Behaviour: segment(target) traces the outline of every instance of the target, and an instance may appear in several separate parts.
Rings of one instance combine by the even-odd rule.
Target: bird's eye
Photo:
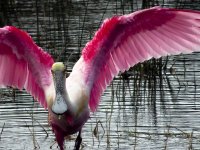
[[[51,70],[51,73],[54,74],[54,72],[55,71]]]

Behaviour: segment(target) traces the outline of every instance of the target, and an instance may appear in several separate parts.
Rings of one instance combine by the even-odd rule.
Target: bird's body
[[[68,78],[64,79],[64,81],[62,81],[62,79],[60,84],[64,83],[64,87],[66,84],[65,90],[69,101],[67,105],[68,106],[68,110],[62,114],[55,114],[52,110],[53,100],[49,99],[48,105],[49,115],[49,121],[56,136],[57,140],[58,143],[60,147],[63,147],[63,143],[64,139],[65,136],[73,134],[79,131],[81,131],[82,127],[88,119],[89,118],[90,110],[88,106],[89,93],[87,91],[85,87],[84,82],[81,81],[81,75],[77,76],[77,74],[75,70],[74,72],[72,72]],[[50,89],[49,93],[50,93],[49,97],[51,98],[58,94],[51,92],[54,90]],[[76,65],[79,65],[78,61]],[[53,87],[51,88],[55,89],[57,88]],[[81,65],[80,68],[81,70]]]
[[[35,44],[29,35],[25,32],[14,27],[8,26],[0,29],[0,86],[11,86],[26,90],[36,99],[37,99],[44,108],[48,108],[49,114],[49,121],[55,134],[59,146],[61,150],[63,149],[63,144],[65,136],[79,132],[75,147],[79,150],[81,139],[80,134],[83,126],[90,116],[90,111],[94,112],[97,108],[100,100],[100,96],[116,75],[121,71],[123,72],[138,63],[153,58],[158,58],[162,56],[172,55],[183,53],[190,53],[196,51],[200,51],[200,11],[170,9],[170,8],[153,7],[153,8],[143,10],[127,15],[119,16],[115,16],[109,19],[105,20],[101,27],[96,33],[93,39],[87,43],[83,50],[80,58],[74,66],[72,71],[69,76],[65,79],[65,68],[64,64],[60,62],[54,63],[52,57]]]
[[[70,135],[71,135],[77,132],[81,131],[82,128],[86,121],[88,120],[89,116],[89,109],[84,109],[79,116],[74,117],[73,115],[66,113],[61,116],[58,116],[54,114],[50,109],[49,114],[49,121],[52,127],[53,131],[55,134],[57,142],[61,149],[62,149],[63,145],[64,137]]]

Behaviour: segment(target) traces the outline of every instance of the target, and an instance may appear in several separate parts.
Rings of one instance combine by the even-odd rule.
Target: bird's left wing
[[[121,71],[123,72],[138,63],[153,58],[151,57],[157,58],[164,56],[173,54],[188,53],[195,51],[200,51],[200,11],[184,10],[179,10],[167,8],[154,7],[149,9],[141,10],[131,14],[122,16],[116,16],[110,19],[105,20],[100,29],[96,33],[94,37],[85,47],[82,52],[82,56],[74,67],[72,74],[76,74],[80,76],[85,87],[85,91],[87,91],[89,96],[89,105],[91,110],[93,111],[97,108],[101,94],[105,89],[108,84],[112,81],[113,77]]]
[[[38,100],[43,107],[47,108],[47,103],[45,97],[45,90],[50,86],[52,82],[51,67],[53,63],[53,60],[50,55],[37,46],[29,35],[25,32],[21,30],[11,26],[7,26],[0,29],[0,86],[11,86],[16,88],[21,89],[25,88],[34,98]]]

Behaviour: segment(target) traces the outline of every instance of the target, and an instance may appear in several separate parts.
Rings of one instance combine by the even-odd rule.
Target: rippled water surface
[[[147,150],[174,149],[180,150],[185,149],[199,149],[200,145],[200,68],[200,53],[196,53],[189,55],[182,55],[161,59],[161,65],[166,64],[166,69],[162,69],[157,76],[152,69],[142,72],[138,72],[136,68],[128,72],[128,79],[121,75],[117,76],[101,97],[101,101],[100,105],[95,113],[91,113],[91,117],[85,125],[82,134],[83,139],[82,150],[98,149],[102,150],[109,149]],[[80,50],[93,35],[104,18],[117,14],[127,13],[141,8],[142,1],[89,1],[56,1],[50,0],[41,2],[37,1],[16,1],[8,1],[1,13],[5,23],[14,25],[28,31],[39,45],[52,54],[55,59],[67,63],[69,72],[70,72],[73,65],[78,58]],[[58,149],[54,141],[55,138],[47,122],[48,113],[28,94],[24,91],[9,89],[1,89],[0,96],[0,149],[5,150],[39,149],[43,150]],[[75,139],[77,135],[73,135],[65,141],[65,145],[66,149],[73,149]],[[190,3],[190,5],[181,5],[178,7],[193,7],[198,8],[198,3]],[[165,1],[164,4],[175,6],[174,1]],[[155,74],[149,77],[148,71],[153,74]],[[163,1],[159,1],[161,5]]]

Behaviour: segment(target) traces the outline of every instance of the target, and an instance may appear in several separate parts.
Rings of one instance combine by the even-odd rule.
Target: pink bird
[[[24,89],[32,95],[43,107],[48,109],[49,113],[49,121],[55,134],[57,142],[61,150],[64,150],[64,137],[75,133],[79,132],[78,136],[75,143],[75,149],[79,149],[81,142],[81,129],[90,116],[90,112],[94,112],[97,108],[100,100],[100,96],[113,79],[115,75],[128,69],[138,63],[153,58],[158,58],[162,56],[172,55],[183,53],[190,53],[196,51],[200,51],[200,12],[192,10],[180,10],[169,8],[154,7],[152,8],[138,11],[127,15],[117,16],[105,20],[100,28],[96,33],[93,39],[87,43],[83,50],[80,58],[74,66],[72,71],[68,77],[65,77],[66,71],[64,64],[60,62],[55,63],[50,55],[35,44],[31,37],[25,32],[10,25],[0,29],[0,86],[11,86],[20,89]]]

